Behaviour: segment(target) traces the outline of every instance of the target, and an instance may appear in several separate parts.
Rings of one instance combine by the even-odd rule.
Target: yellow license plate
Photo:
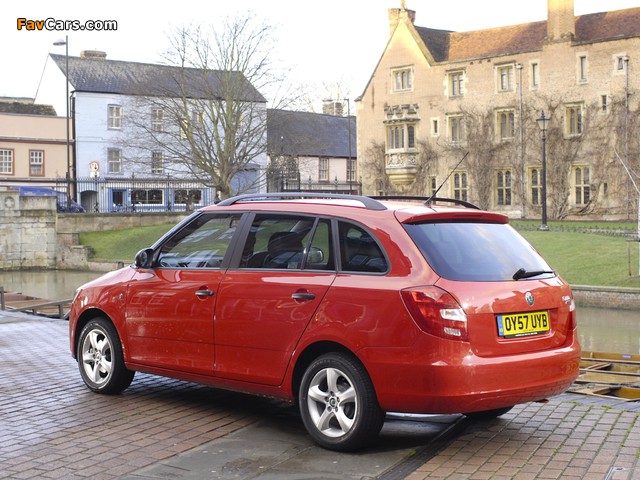
[[[535,335],[546,333],[550,330],[550,326],[549,315],[547,311],[538,311],[534,312],[520,313],[501,315],[497,315],[498,332],[500,337],[507,338],[511,338]]]

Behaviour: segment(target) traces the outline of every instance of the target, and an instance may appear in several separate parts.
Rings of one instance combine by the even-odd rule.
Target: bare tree
[[[222,198],[256,187],[264,180],[266,164],[266,129],[267,125],[266,102],[260,91],[269,89],[279,81],[276,69],[270,64],[269,57],[273,45],[271,27],[255,22],[251,15],[224,20],[221,28],[208,27],[180,28],[170,37],[170,47],[164,58],[172,68],[164,68],[161,82],[157,77],[141,79],[140,87],[147,95],[137,97],[134,105],[128,107],[133,112],[126,117],[134,124],[133,135],[124,140],[128,145],[128,158],[138,165],[138,169],[160,170],[153,153],[160,150],[163,154],[161,170],[168,175],[182,174],[198,178],[216,188]]]

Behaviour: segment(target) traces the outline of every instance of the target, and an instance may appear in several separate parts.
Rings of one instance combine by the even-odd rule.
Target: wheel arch
[[[109,315],[101,309],[97,308],[89,308],[81,313],[75,325],[75,330],[73,336],[72,354],[73,358],[77,359],[77,351],[80,334],[86,325],[92,320],[99,317],[108,320],[113,326],[121,340],[122,336],[121,333]]]
[[[314,360],[322,355],[329,353],[338,352],[344,353],[351,356],[361,364],[370,377],[368,370],[359,357],[352,351],[343,345],[333,341],[320,341],[312,344],[308,345],[298,357],[296,361],[292,376],[291,384],[292,392],[295,402],[298,403],[299,390],[304,374],[308,367]]]

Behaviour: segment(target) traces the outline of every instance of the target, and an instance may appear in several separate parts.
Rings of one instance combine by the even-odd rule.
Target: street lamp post
[[[61,38],[53,43],[54,46],[65,46],[65,73],[66,95],[65,101],[66,109],[66,170],[67,192],[67,210],[69,210],[71,205],[71,166],[70,143],[70,136],[69,93],[69,59],[68,38],[68,34],[63,41]]]
[[[550,117],[546,117],[543,110],[540,117],[536,121],[542,133],[542,205],[542,223],[539,229],[544,231],[549,230],[547,223],[547,199],[546,176],[546,134]]]

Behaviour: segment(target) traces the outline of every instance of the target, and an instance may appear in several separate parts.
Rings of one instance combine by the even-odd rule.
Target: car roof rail
[[[413,196],[391,195],[386,195],[382,196],[375,196],[369,197],[376,200],[406,200],[423,201],[425,206],[430,206],[437,202],[450,203],[468,208],[474,209],[481,210],[478,206],[469,202],[463,200],[451,198],[441,197],[433,197]]]
[[[222,206],[229,206],[240,202],[263,201],[267,200],[304,199],[310,198],[323,199],[336,199],[358,201],[369,210],[387,210],[386,206],[372,197],[358,195],[331,193],[309,192],[274,192],[272,193],[261,193],[245,194],[236,196],[220,201],[215,205]]]

